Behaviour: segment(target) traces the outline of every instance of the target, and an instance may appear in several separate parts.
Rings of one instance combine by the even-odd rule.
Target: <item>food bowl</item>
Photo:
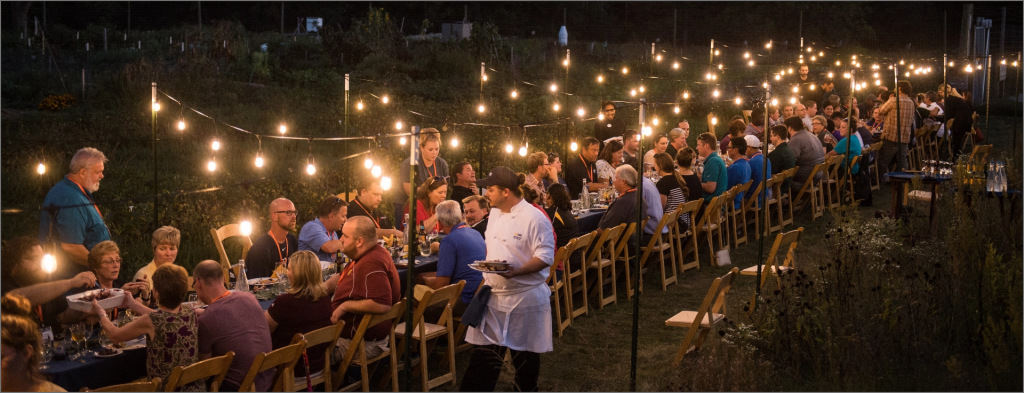
[[[98,303],[105,311],[119,306],[123,303],[124,291],[117,288],[109,290],[97,289],[88,291],[66,297],[69,308],[84,312],[90,312],[92,308],[91,300],[98,296],[102,298],[96,299]]]

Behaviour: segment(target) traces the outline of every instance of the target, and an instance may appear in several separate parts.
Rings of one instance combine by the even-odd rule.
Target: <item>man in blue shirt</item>
[[[697,149],[698,153],[703,160],[702,186],[705,205],[710,202],[712,198],[719,196],[725,192],[728,188],[728,176],[725,163],[717,153],[718,141],[714,134],[705,132],[699,135],[697,142]]]
[[[772,171],[771,162],[766,160],[760,150],[761,146],[760,140],[756,136],[748,135],[744,137],[747,144],[747,149],[746,153],[751,171],[751,179],[753,182],[750,188],[745,194],[744,199],[748,199],[755,196],[759,198],[761,196],[753,194],[764,179],[766,175],[770,178]],[[767,195],[770,197],[772,191],[767,189]]]
[[[318,218],[308,222],[301,228],[298,240],[298,249],[311,251],[317,254],[319,260],[334,262],[343,245],[336,232],[342,229],[347,219],[347,202],[335,196],[329,196],[321,202],[318,209]]]
[[[462,222],[462,213],[456,201],[449,200],[441,203],[437,206],[436,211],[441,228],[441,232],[448,235],[441,240],[436,274],[422,274],[417,276],[417,282],[436,290],[461,280],[466,282],[460,297],[454,304],[452,309],[453,317],[461,316],[467,308],[482,280],[482,273],[469,267],[473,262],[486,260],[486,248],[484,239],[479,233]],[[444,310],[444,305],[436,305],[425,310],[425,316],[430,323],[436,322]]]
[[[745,155],[747,149],[747,145],[744,138],[731,138],[727,152],[732,162],[728,169],[728,188],[730,189],[735,186],[744,184],[751,181],[751,167]],[[741,208],[744,195],[740,194],[735,196],[734,201],[734,207],[738,209]]]
[[[41,244],[59,243],[58,266],[60,270],[54,277],[58,279],[69,278],[81,272],[89,271],[88,258],[89,250],[96,244],[111,239],[100,210],[91,195],[99,189],[100,180],[104,178],[104,164],[107,160],[104,154],[95,148],[87,147],[77,151],[71,159],[69,174],[63,179],[52,187],[45,197],[40,218],[39,240]]]

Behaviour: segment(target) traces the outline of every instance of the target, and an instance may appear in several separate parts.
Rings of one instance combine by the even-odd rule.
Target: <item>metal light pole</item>
[[[157,83],[152,81],[151,90],[151,104],[152,120],[151,124],[152,138],[153,170],[153,202],[154,206],[153,211],[153,229],[159,228],[159,214],[158,179],[158,158],[156,146],[157,138],[156,139],[157,105]]]
[[[634,296],[632,317],[631,352],[630,391],[636,391],[636,380],[638,336],[638,332],[640,301],[640,275],[639,262],[641,245],[639,240],[642,238],[645,210],[643,195],[643,170],[637,173],[636,200],[638,211],[636,219],[636,241],[633,255],[637,262],[635,271],[632,277],[633,281]],[[640,141],[637,156],[640,161],[640,167],[643,168],[644,129],[646,110],[646,98],[641,98],[638,109],[640,130],[639,135]],[[633,264],[628,260],[626,268],[632,270]],[[658,233],[652,236],[659,236],[662,234]]]
[[[415,222],[416,212],[416,176],[418,172],[419,151],[418,145],[415,141],[419,140],[420,126],[412,126],[410,145],[410,178],[411,190],[408,201],[409,211],[409,219],[406,220],[408,249],[407,255],[408,263],[406,271],[406,279],[407,287],[405,296],[407,300],[406,313],[406,326],[404,355],[403,360],[405,365],[403,369],[404,391],[411,391],[412,383],[411,364],[412,337],[414,328],[411,324],[413,319],[413,308],[410,303],[414,297],[414,273],[416,249],[418,240]],[[424,362],[429,354],[422,354]]]

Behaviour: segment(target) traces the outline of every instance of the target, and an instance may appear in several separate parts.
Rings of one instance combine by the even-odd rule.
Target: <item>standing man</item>
[[[622,136],[626,130],[624,120],[615,117],[616,113],[616,107],[614,103],[610,101],[602,101],[602,113],[604,116],[604,120],[600,120],[594,123],[594,137],[600,141],[602,146],[608,139],[616,137]]]
[[[332,303],[334,310],[331,319],[332,324],[342,320],[346,322],[337,344],[341,352],[345,354],[351,344],[351,340],[359,326],[359,316],[368,314],[379,315],[391,311],[391,307],[401,300],[400,283],[397,271],[388,251],[378,244],[374,223],[368,217],[355,217],[343,226],[341,239],[343,252],[353,260],[342,272],[331,277],[332,281],[337,282]],[[377,357],[388,348],[388,337],[392,328],[392,322],[388,320],[367,329],[364,335],[366,358]]]
[[[596,168],[595,163],[597,159],[601,142],[593,137],[587,137],[582,141],[581,153],[571,161],[566,171],[566,180],[570,197],[574,198],[579,196],[583,187],[583,181],[586,180],[588,185],[588,191],[596,191],[609,186],[604,183],[596,183],[597,179]]]
[[[522,199],[521,184],[516,173],[503,165],[494,169],[487,178],[479,181],[479,185],[487,188],[486,195],[494,207],[491,212],[491,223],[485,239],[488,260],[505,260],[511,265],[505,273],[485,275],[484,282],[494,289],[480,324],[468,330],[466,341],[476,346],[461,386],[461,391],[493,391],[501,370],[503,354],[510,350],[515,373],[515,383],[520,391],[537,391],[537,381],[540,369],[540,354],[553,351],[549,287],[545,284],[553,259],[555,244],[552,224],[541,211]]]
[[[799,89],[799,93],[803,100],[811,100],[816,102],[820,100],[820,91],[816,89],[816,82],[809,72],[809,68],[807,64],[801,64],[798,70],[799,72],[798,78],[795,81]]]
[[[703,159],[704,167],[701,180],[702,182],[703,197],[705,204],[709,203],[712,198],[719,196],[727,190],[728,175],[725,163],[717,153],[717,138],[711,132],[705,132],[698,137],[697,144],[697,151],[699,156]]]
[[[298,240],[291,232],[295,230],[297,213],[295,206],[291,201],[285,198],[278,198],[271,202],[269,209],[271,223],[270,229],[267,233],[256,238],[245,259],[247,277],[252,278],[270,277],[279,264],[286,264],[287,259],[298,250]]]
[[[88,258],[89,250],[96,244],[110,239],[109,231],[103,220],[103,215],[91,196],[99,189],[100,182],[104,177],[104,164],[107,160],[104,154],[95,148],[86,147],[77,151],[71,159],[69,174],[50,189],[43,202],[43,210],[40,215],[39,240],[41,244],[59,243],[58,260],[74,263],[58,263],[61,269],[54,278],[71,278],[78,274],[89,270]]]
[[[785,120],[785,125],[790,136],[789,146],[794,155],[796,167],[798,168],[792,180],[791,186],[798,192],[812,174],[813,167],[824,162],[824,149],[819,139],[804,128],[804,124],[800,118],[794,116]],[[813,173],[815,182],[820,179],[822,172]]]
[[[464,220],[470,228],[475,230],[484,236],[487,228],[490,209],[489,203],[485,197],[476,195],[465,198],[462,201],[465,207],[464,216]]]
[[[909,96],[912,92],[912,86],[908,80],[897,81],[899,122],[897,124],[897,99],[895,95],[889,98],[879,109],[880,114],[885,117],[882,135],[882,146],[878,153],[878,170],[883,174],[888,173],[890,164],[895,157],[897,163],[896,170],[900,171],[908,168],[907,153],[907,147],[910,140],[914,115],[916,108],[914,101]]]
[[[347,219],[347,202],[335,196],[330,196],[322,201],[318,209],[318,217],[308,222],[302,227],[298,240],[298,246],[299,250],[311,251],[317,254],[319,261],[335,261],[337,254],[342,249],[342,243],[336,232],[342,229]]]
[[[628,129],[623,136],[623,154],[622,163],[632,166],[638,173],[640,169],[639,160],[637,156],[639,149],[638,131],[634,129]],[[571,193],[569,197],[574,197]],[[685,130],[688,130],[688,124]]]
[[[194,281],[193,285],[198,297],[207,307],[203,310],[198,310],[198,356],[200,360],[223,355],[230,351],[236,353],[220,389],[224,391],[237,391],[245,378],[253,362],[259,353],[272,351],[272,346],[269,328],[264,316],[264,312],[252,293],[229,291],[224,286],[224,274],[219,262],[207,260],[197,265],[193,272]],[[267,370],[257,376],[254,383],[255,391],[268,391],[274,375],[274,370]]]
[[[463,205],[462,199],[474,195],[480,195],[475,184],[476,180],[475,176],[475,172],[469,162],[464,161],[454,165],[452,173],[454,182],[450,195],[450,199],[457,202],[462,209]]]
[[[382,200],[383,190],[376,179],[372,177],[367,176],[361,179],[360,188],[356,197],[350,207],[346,209],[348,219],[359,216],[365,216],[371,219],[375,225],[378,238],[382,238],[386,236],[396,236],[400,238],[404,237],[404,232],[400,230],[395,229],[390,220],[379,210],[379,206]]]

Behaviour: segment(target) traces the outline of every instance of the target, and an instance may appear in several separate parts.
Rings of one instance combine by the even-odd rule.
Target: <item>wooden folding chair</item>
[[[145,382],[136,382],[114,385],[95,389],[83,388],[79,390],[82,392],[156,392],[161,382],[161,378],[153,378],[155,379]]]
[[[762,272],[759,287],[763,288],[769,276],[775,276],[778,284],[782,283],[778,276],[795,268],[795,250],[797,246],[804,228],[801,227],[792,231],[778,234],[765,262],[761,267],[760,272]],[[756,276],[759,272],[758,266],[754,265],[741,271],[740,274]],[[785,260],[780,266],[777,262],[777,258],[779,250],[788,244]],[[749,311],[751,314],[753,312],[756,300],[756,293],[751,301]]]
[[[168,377],[164,386],[164,392],[173,392],[179,388],[194,382],[199,382],[205,385],[206,379],[213,378],[209,385],[208,389],[215,392],[218,391],[234,359],[235,352],[229,351],[225,355],[208,359],[194,363],[188,367],[176,366]]]
[[[741,110],[745,123],[750,124],[751,122],[751,118],[752,110]]]
[[[795,210],[801,210],[808,205],[811,207],[812,221],[823,215],[824,205],[824,201],[821,184],[821,180],[815,181],[816,173],[823,172],[828,160],[820,164],[815,165],[797,194],[796,198],[791,201],[790,205],[798,205]]]
[[[224,246],[224,241],[229,238],[236,237],[240,237],[242,249],[239,259],[245,259],[248,251],[252,245],[252,241],[250,237],[241,234],[239,224],[230,224],[217,228],[211,228],[210,233],[219,254],[222,269],[233,271],[237,276],[238,272],[237,264],[233,266]],[[224,274],[225,285],[230,289],[230,280],[228,274]]]
[[[424,392],[441,385],[450,382],[452,387],[456,387],[456,375],[454,337],[454,322],[451,315],[454,304],[461,294],[465,284],[465,280],[461,280],[457,283],[448,285],[436,290],[427,290],[420,299],[413,315],[412,327],[412,340],[419,343],[418,347],[420,352],[419,371]],[[429,379],[428,366],[428,359],[436,339],[446,335],[448,348],[447,353],[449,368],[448,372],[434,379]],[[402,322],[394,327],[394,334],[401,338],[395,357],[402,357],[405,346],[406,322]],[[444,311],[437,321],[431,322],[425,320],[424,313],[427,308],[439,304],[445,304]],[[428,341],[434,342],[428,346]]]
[[[617,302],[617,296],[615,282],[614,258],[616,241],[621,237],[622,232],[626,229],[627,225],[624,223],[616,227],[604,229],[597,242],[594,243],[591,254],[587,258],[586,268],[596,270],[595,274],[588,277],[590,289],[590,295],[596,294],[598,298],[597,302],[599,309],[603,309],[604,305]],[[610,295],[606,297],[604,288],[605,283],[611,281]],[[603,256],[606,250],[609,257],[605,258]]]
[[[660,263],[663,290],[667,290],[667,285],[672,284],[677,282],[678,276],[675,260],[675,250],[671,238],[673,229],[676,225],[681,210],[678,208],[674,211],[664,215],[659,222],[654,234],[646,245],[641,246],[641,255],[638,261],[639,284],[638,289],[642,294],[643,288],[643,277],[649,269],[647,262],[652,253],[656,253]],[[627,300],[633,296],[633,290],[631,273],[627,267],[626,271],[627,287]],[[669,254],[668,262],[672,274],[667,276],[665,252]],[[670,231],[667,233],[662,233],[666,227]]]
[[[630,222],[617,241],[613,255],[613,264],[615,272],[615,277],[625,277],[626,281],[627,293],[630,293],[632,284],[629,267],[630,261],[630,251],[632,251],[628,241],[632,236],[636,235],[636,241],[639,243],[642,232],[649,218],[645,218],[643,225],[638,230],[636,222]],[[613,286],[618,284],[613,282]],[[630,298],[628,294],[626,299]]]
[[[345,321],[339,321],[335,324],[306,333],[296,333],[293,338],[290,344],[296,344],[302,340],[306,340],[306,347],[305,351],[309,357],[320,355],[316,353],[309,354],[309,349],[318,345],[327,344],[327,348],[323,356],[325,357],[324,368],[320,370],[308,370],[312,373],[309,376],[311,385],[314,386],[323,383],[326,388],[332,386],[331,376],[331,352],[344,327]],[[306,376],[295,376],[291,390],[292,392],[305,390],[307,386]]]
[[[457,323],[458,325],[454,335],[456,340],[456,354],[472,348],[473,344],[465,342],[465,338],[468,330],[468,325],[462,324],[462,316],[453,316],[453,321]],[[482,279],[480,283],[474,292],[474,297],[477,295],[485,284]]]
[[[754,239],[760,239],[760,237],[767,234],[767,229],[770,225],[770,215],[765,214],[765,233],[761,233],[761,227],[760,212],[763,210],[767,213],[767,207],[763,209],[760,204],[760,195],[763,191],[772,189],[772,185],[778,176],[772,176],[758,184],[758,185],[751,194],[751,197],[744,202],[743,211],[746,218],[746,222],[744,226],[744,230],[749,230],[749,223],[755,224]],[[765,207],[772,203],[772,201],[765,192]]]
[[[689,215],[690,223],[689,227],[684,230],[678,223],[674,226],[671,232],[673,242],[676,248],[678,257],[677,260],[679,265],[677,274],[681,274],[687,270],[695,268],[700,269],[697,237],[699,225],[695,220],[695,214],[703,203],[703,198],[681,204],[678,208],[679,216]],[[687,257],[691,254],[693,255],[692,261],[687,261]]]
[[[728,223],[728,232],[732,237],[732,247],[737,250],[739,245],[748,241],[747,231],[748,233],[747,225],[745,205],[742,200],[745,195],[753,183],[751,179],[748,182],[734,186],[730,193],[729,203],[725,207],[725,212]],[[739,196],[741,200],[739,209],[736,208],[734,199]],[[738,235],[742,229],[742,236]]]
[[[567,278],[565,274],[568,264],[569,256],[575,247],[576,239],[572,239],[565,245],[557,250],[554,257],[553,262],[549,268],[549,276],[547,281],[554,304],[553,310],[555,313],[555,323],[558,329],[558,337],[561,337],[564,330],[571,325],[572,306],[568,299],[569,295],[564,289]],[[566,315],[564,321],[562,317],[562,302],[560,298],[565,298],[564,303]],[[559,280],[557,273],[559,265],[563,267],[563,276]]]
[[[845,168],[841,167],[838,169],[839,173],[839,183],[838,190],[846,190],[844,194],[839,195],[846,195],[843,199],[845,203],[849,203],[853,201],[854,187],[852,179],[848,176]],[[848,167],[851,168],[859,163],[862,156],[856,156],[848,163]],[[864,166],[860,166],[857,170],[861,171],[865,170]],[[851,176],[856,176],[855,174]]]
[[[734,267],[729,273],[713,281],[701,305],[697,311],[681,311],[666,321],[666,326],[689,328],[682,343],[673,360],[672,367],[678,367],[684,356],[691,351],[698,350],[715,325],[726,320],[726,297],[737,274],[739,269]],[[692,349],[690,345],[696,337],[696,342]]]
[[[825,192],[825,206],[829,208],[835,208],[841,206],[840,193],[841,188],[839,176],[840,162],[846,157],[842,154],[838,154],[826,160],[827,167],[824,171],[824,175],[822,179],[822,186]]]
[[[565,278],[564,283],[570,310],[570,318],[574,319],[579,316],[584,315],[588,313],[588,283],[586,273],[588,269],[587,255],[590,247],[593,242],[599,235],[600,231],[596,230],[575,239],[575,249],[570,253],[569,258],[577,250],[581,251],[580,257],[581,261],[580,265],[574,271],[571,263],[565,265],[563,272]],[[576,307],[574,296],[577,292],[582,292],[581,307]],[[596,250],[589,253],[595,254]]]
[[[786,226],[793,224],[794,220],[793,204],[794,206],[793,191],[790,187],[784,190],[781,188],[787,179],[792,179],[795,175],[797,168],[794,167],[782,172],[786,175],[773,184],[774,192],[778,195],[777,204],[777,216],[779,220],[779,224],[778,228],[770,228],[770,231],[780,230]]]
[[[255,380],[258,375],[267,370],[275,369],[274,375],[272,381],[270,391],[277,392],[289,391],[292,386],[293,380],[291,373],[295,365],[301,357],[305,349],[307,344],[305,340],[299,340],[299,342],[268,352],[258,353],[246,376],[240,385],[239,390],[241,392],[255,391]]]
[[[973,149],[968,161],[969,163],[982,166],[986,164],[989,153],[992,147],[991,143],[990,145],[976,145]]]
[[[360,387],[365,392],[369,392],[369,374],[368,365],[376,362],[386,357],[390,358],[390,366],[392,385],[392,390],[397,393],[398,385],[396,347],[395,328],[403,316],[407,305],[407,300],[403,299],[392,306],[390,311],[384,314],[376,315],[363,315],[358,327],[351,340],[348,348],[337,370],[332,371],[332,384],[331,391],[354,391]],[[389,348],[376,357],[367,359],[364,338],[366,330],[388,320],[392,321],[392,328],[389,333]],[[342,387],[345,373],[350,365],[360,366],[361,379],[349,385]]]
[[[877,166],[877,161],[871,161],[870,156],[873,152],[877,152],[880,148],[882,142],[876,142],[863,150],[862,154],[866,163],[865,168],[868,172],[870,190],[873,191],[880,189],[880,175]]]
[[[720,221],[719,219],[721,207],[721,201],[726,200],[727,194],[723,193],[722,195],[712,198],[705,208],[700,221],[695,228],[695,235],[703,233],[708,242],[710,253],[711,266],[718,266],[716,251],[714,247],[714,242],[713,235],[717,230],[719,237],[719,244],[724,247],[721,236],[721,231],[718,230]]]

